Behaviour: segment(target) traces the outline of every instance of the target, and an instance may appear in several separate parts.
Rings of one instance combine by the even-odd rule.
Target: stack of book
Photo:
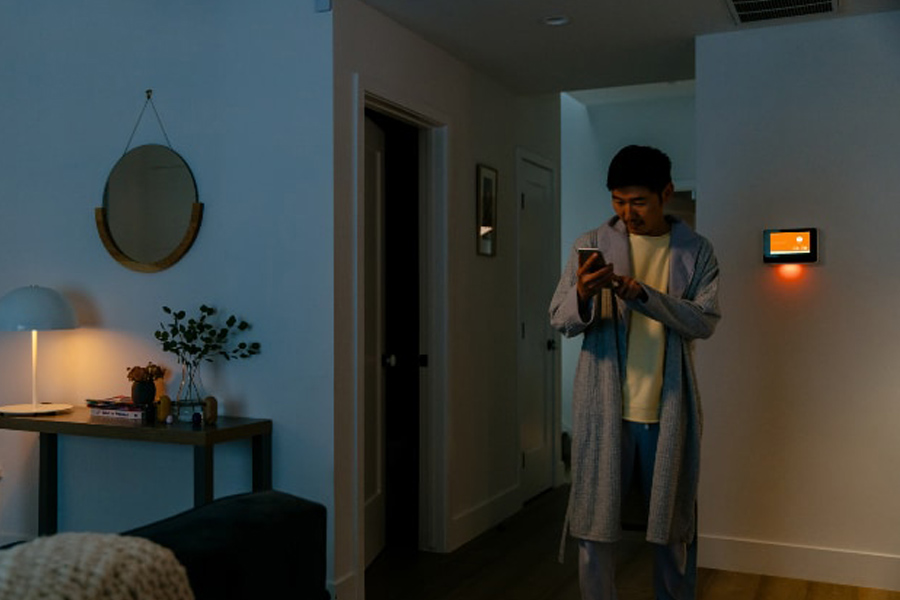
[[[90,410],[91,418],[130,421],[137,423],[141,423],[145,418],[145,408],[134,404],[130,396],[114,396],[109,398],[97,399],[87,399],[86,403]]]

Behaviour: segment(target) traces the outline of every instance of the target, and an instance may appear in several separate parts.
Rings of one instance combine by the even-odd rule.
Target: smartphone
[[[598,248],[578,248],[577,250],[579,258],[579,266],[583,265],[591,255],[595,255],[599,258],[594,260],[594,265],[595,269],[598,269],[604,266],[606,262],[601,250]]]

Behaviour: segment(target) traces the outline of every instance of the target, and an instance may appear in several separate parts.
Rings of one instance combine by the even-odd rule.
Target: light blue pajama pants
[[[693,600],[696,596],[696,570],[697,544],[695,535],[694,541],[686,548],[684,544],[660,545],[654,544],[654,587],[656,600]],[[659,424],[646,424],[623,421],[622,436],[622,489],[624,495],[629,490],[635,473],[639,477],[645,508],[649,509],[650,495],[659,431]],[[579,575],[582,600],[618,600],[615,585],[615,543],[596,542],[580,539],[579,544]]]

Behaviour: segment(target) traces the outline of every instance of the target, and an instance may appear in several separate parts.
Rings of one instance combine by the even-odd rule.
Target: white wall
[[[900,289],[898,230],[900,226],[900,199],[896,190],[900,125],[900,11],[701,37],[697,43],[697,109],[699,229],[707,233],[716,247],[722,271],[722,322],[715,336],[698,350],[706,419],[700,511],[701,562],[709,566],[900,590],[900,481],[895,472],[900,454],[896,431],[900,421],[895,360],[900,354],[900,322],[893,298]],[[761,261],[761,231],[767,227],[814,226],[820,228],[820,264],[807,269],[799,281],[783,281]]]
[[[673,162],[673,177],[680,190],[693,187],[695,175],[695,151],[693,82],[671,83],[621,87],[561,94],[562,198],[561,260],[563,268],[576,238],[590,228],[598,226],[613,215],[609,192],[606,188],[606,176],[609,163],[620,148],[632,144],[656,146],[666,152]],[[581,337],[562,341],[562,421],[564,429],[571,430],[571,399],[576,364],[581,344]]]
[[[0,293],[34,282],[58,289],[75,301],[83,329],[42,335],[40,383],[47,399],[82,404],[85,397],[129,393],[124,368],[152,360],[176,367],[152,339],[164,304],[191,309],[204,302],[241,315],[253,324],[250,338],[262,342],[261,356],[203,369],[204,382],[226,413],[274,419],[274,487],[322,502],[333,517],[333,278],[331,13],[316,14],[311,1],[274,0],[258,5],[239,1],[158,3],[37,0],[25,3],[2,0],[0,7],[0,263]],[[105,251],[94,227],[93,210],[101,204],[106,176],[123,151],[149,87],[155,90],[154,99],[173,145],[192,167],[205,211],[199,236],[187,256],[170,270],[142,275],[122,268]],[[62,437],[60,441],[60,529],[122,530],[191,507],[191,448]],[[0,431],[0,532],[5,539],[37,533],[37,435]],[[3,403],[20,402],[30,394],[28,336],[0,333],[0,373]],[[217,495],[249,490],[249,443],[236,442],[217,449]],[[133,144],[164,141],[149,107]],[[171,395],[177,390],[177,378],[168,383]]]
[[[358,142],[352,123],[359,118],[364,92],[374,93],[432,120],[446,135],[447,178],[438,185],[445,200],[429,209],[445,223],[435,232],[437,255],[432,276],[440,280],[438,303],[446,308],[438,317],[446,328],[440,339],[444,356],[431,356],[429,375],[444,374],[445,385],[438,400],[438,461],[446,461],[447,471],[437,486],[445,492],[436,500],[441,522],[435,534],[435,549],[450,551],[518,509],[518,436],[516,420],[516,319],[515,148],[520,145],[558,165],[558,100],[554,97],[520,98],[360,2],[348,0],[335,4],[335,71],[336,335],[336,363],[348,375],[336,380],[336,425],[337,518],[336,579],[340,597],[362,597],[360,557],[356,553],[363,526],[357,522],[355,406],[358,380],[353,377],[357,350],[354,317],[358,308],[353,285],[360,285],[354,267],[357,227],[354,151]],[[476,163],[490,164],[499,170],[498,255],[492,258],[476,256],[474,243]],[[556,240],[553,223],[547,230]]]

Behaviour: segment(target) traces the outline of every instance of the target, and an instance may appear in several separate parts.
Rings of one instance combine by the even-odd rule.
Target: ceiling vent
[[[737,25],[754,22],[819,14],[837,12],[839,0],[725,0]]]

